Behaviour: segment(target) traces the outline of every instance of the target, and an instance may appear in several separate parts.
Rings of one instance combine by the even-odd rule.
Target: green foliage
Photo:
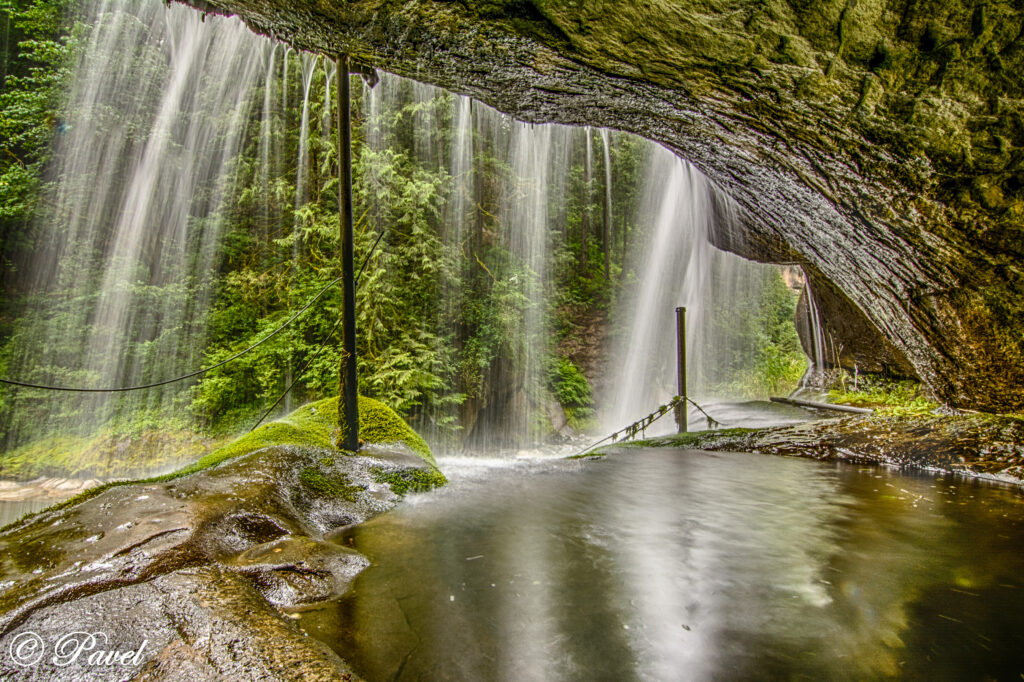
[[[366,214],[370,227],[359,236],[361,251],[368,252],[379,231],[385,231],[380,246],[364,272],[357,295],[357,327],[361,333],[358,359],[361,391],[378,397],[404,414],[425,403],[439,404],[456,398],[445,392],[452,369],[452,358],[447,345],[436,332],[442,282],[451,277],[450,267],[436,230],[446,178],[444,171],[428,171],[415,165],[407,154],[388,150],[377,152],[363,146],[360,165],[365,180],[357,186],[355,197],[357,208]]]
[[[883,379],[866,377],[858,378],[856,390],[833,389],[829,391],[829,400],[834,403],[862,407],[874,408],[878,416],[921,416],[929,414],[940,406],[922,394],[920,383],[911,380],[897,381],[887,381]],[[854,383],[848,376],[849,383]]]
[[[439,324],[440,288],[454,277],[451,254],[446,253],[438,235],[441,207],[449,183],[445,172],[420,167],[402,146],[374,150],[357,138],[353,161],[356,224],[355,259],[358,268],[365,261],[357,292],[358,366],[361,393],[376,396],[404,415],[423,410],[442,410],[463,400],[454,386],[455,363],[451,340],[438,334]],[[258,341],[293,314],[296,309],[339,274],[334,131],[322,128],[325,81],[317,70],[311,89],[311,128],[309,136],[313,166],[308,178],[309,201],[295,205],[297,180],[288,169],[269,179],[260,166],[258,136],[254,136],[238,167],[245,179],[232,208],[223,250],[230,270],[223,275],[211,319],[207,364],[213,364]],[[305,401],[337,392],[340,334],[327,338],[341,315],[340,287],[327,295],[294,325],[252,353],[205,376],[193,394],[192,411],[209,429],[230,430],[248,422],[283,391],[289,378],[298,379],[291,398]],[[368,124],[378,135],[403,130],[410,116],[426,115],[428,104],[420,102],[390,111]],[[274,125],[275,139],[289,149],[298,144],[296,122],[284,111]],[[373,243],[384,233],[372,255]],[[301,377],[298,370],[311,362]]]
[[[722,346],[706,349],[712,356],[711,366],[720,368],[718,376],[705,378],[713,386],[712,390],[729,396],[762,398],[788,394],[796,387],[807,366],[807,360],[801,348],[794,324],[795,310],[798,294],[788,288],[779,271],[774,268],[764,268],[761,299],[757,300],[731,301],[729,305],[715,311],[711,323],[714,328],[714,338],[728,339]]]
[[[558,357],[551,360],[548,371],[549,383],[554,394],[563,407],[591,407],[593,403],[591,387],[587,379],[575,364],[565,358]]]
[[[27,227],[38,202],[43,167],[49,154],[49,146],[55,130],[60,130],[61,124],[57,115],[58,101],[67,76],[67,67],[72,44],[61,21],[66,6],[62,0],[4,0],[0,5],[0,15],[5,15],[9,22],[6,50],[16,44],[15,53],[5,53],[4,83],[0,83],[0,233],[6,267],[14,267],[13,255],[32,248],[32,236]]]
[[[550,359],[548,370],[548,380],[550,389],[564,410],[570,427],[580,432],[591,426],[591,418],[594,414],[594,403],[590,383],[580,369],[568,359],[560,357]]]

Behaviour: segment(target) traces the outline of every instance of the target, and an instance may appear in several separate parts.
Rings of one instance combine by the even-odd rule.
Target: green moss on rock
[[[413,470],[409,469],[398,471],[388,471],[378,468],[373,470],[375,480],[379,483],[386,483],[396,495],[403,496],[410,492],[425,492],[437,487],[447,484],[447,479],[438,471]]]
[[[437,470],[437,464],[427,443],[390,408],[375,399],[359,396],[359,407],[360,441],[366,443],[389,444],[403,444]],[[332,409],[336,411],[337,398],[331,398],[334,404]]]
[[[343,499],[355,503],[357,493],[366,488],[356,485],[352,485],[345,474],[333,472],[327,473],[312,467],[307,467],[301,471],[299,479],[303,486],[315,494],[326,497]]]
[[[172,473],[136,480],[112,481],[87,490],[48,509],[55,510],[66,508],[92,498],[113,487],[136,483],[161,483],[199,472],[267,447],[276,446],[303,446],[334,449],[338,398],[334,397],[304,405],[282,419],[262,425],[249,433]],[[441,485],[446,481],[440,471],[427,443],[390,408],[378,401],[360,396],[359,401],[360,441],[371,444],[404,444],[433,469],[431,476],[440,477]]]

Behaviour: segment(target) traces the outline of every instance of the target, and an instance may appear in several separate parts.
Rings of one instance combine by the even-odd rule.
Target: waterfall
[[[720,317],[738,303],[757,303],[759,267],[712,249],[706,235],[715,221],[729,220],[729,201],[694,169],[659,146],[599,129],[524,123],[467,98],[384,73],[376,88],[364,87],[355,104],[355,123],[363,126],[359,188],[367,227],[389,232],[378,255],[381,277],[399,281],[407,274],[388,262],[388,239],[409,240],[413,233],[396,235],[387,213],[398,203],[409,216],[439,196],[416,226],[431,233],[419,238],[436,269],[424,315],[437,316],[433,329],[419,329],[439,357],[448,356],[450,393],[429,406],[410,400],[409,417],[436,444],[480,450],[532,447],[566,422],[553,396],[552,359],[574,353],[557,345],[572,296],[593,302],[594,287],[610,286],[612,255],[619,237],[623,296],[602,301],[600,315],[585,324],[619,329],[619,345],[596,370],[606,423],[615,428],[647,413],[675,393],[673,308],[688,306],[691,394],[713,389],[722,379],[717,369],[745,352],[721,330]],[[304,207],[322,235],[326,217],[319,202],[328,150],[333,63],[254,36],[238,20],[201,16],[183,7],[109,2],[90,7],[87,34],[49,172],[55,188],[38,231],[51,240],[37,252],[32,310],[6,357],[8,375],[66,385],[125,386],[180,375],[203,365],[209,315],[222,265],[221,228],[238,201],[253,209],[251,224],[236,225],[243,254],[248,238],[261,239],[260,252],[298,281],[310,254]],[[123,422],[189,427],[190,383],[134,394],[72,396],[21,391],[4,403],[6,448],[42,434],[41,424],[89,435],[102,426]],[[613,159],[633,157],[617,145],[646,150],[647,164],[636,207],[612,186]],[[279,363],[260,377],[263,394],[289,383],[299,368],[286,348]],[[298,299],[290,285],[278,289],[281,299],[293,307]],[[604,278],[586,258],[603,251]],[[634,171],[614,171],[620,182],[637,184]],[[413,178],[407,186],[394,181],[398,167]],[[592,198],[604,204],[600,228]],[[414,353],[391,342],[385,352]],[[390,186],[401,186],[407,195],[387,195]]]
[[[619,307],[626,320],[626,329],[613,354],[618,370],[610,384],[602,422],[612,431],[643,417],[676,394],[676,338],[675,307],[687,307],[687,353],[688,391],[690,396],[705,396],[714,391],[730,361],[751,356],[757,349],[736,346],[742,343],[731,329],[746,311],[757,308],[764,278],[772,266],[757,264],[715,249],[707,238],[716,220],[729,220],[736,210],[731,201],[697,170],[662,147],[651,144],[642,198],[634,220],[652,227],[647,242],[632,252],[639,283],[632,296],[627,296]],[[671,429],[670,422],[660,428]]]
[[[247,124],[252,90],[265,75],[271,51],[270,42],[254,37],[239,20],[201,16],[188,8],[157,3],[127,3],[112,1],[85,5],[83,22],[89,27],[73,73],[48,177],[54,188],[37,227],[41,242],[30,270],[35,274],[30,321],[19,330],[6,373],[47,383],[95,386],[122,386],[158,380],[194,369],[202,363],[205,334],[204,314],[210,300],[213,273],[217,270],[221,204],[231,187],[231,167]],[[20,391],[4,406],[5,444],[17,443],[47,427],[85,432],[116,417],[137,421],[180,400],[188,386],[180,384],[138,393],[74,395]]]
[[[461,432],[451,440],[433,426],[441,415],[425,415],[416,425],[436,446],[482,450],[529,446],[540,442],[546,434],[543,416],[550,400],[546,397],[547,359],[552,349],[549,310],[553,286],[552,249],[555,237],[562,233],[571,141],[582,142],[582,130],[564,126],[526,124],[464,97],[383,73],[377,87],[363,89],[367,146],[376,152],[409,153],[420,167],[447,173],[449,184],[438,232],[464,287],[443,285],[438,331],[450,324],[453,345],[472,344],[474,331],[461,322],[481,297],[490,297],[490,312],[500,318],[506,329],[484,369],[478,392],[468,396],[459,413]]]
[[[811,333],[811,338],[813,350],[812,366],[807,371],[801,382],[801,387],[819,387],[823,384],[825,371],[825,338],[820,316],[815,297],[810,282],[810,278],[805,275],[804,279],[805,283],[808,321],[808,329]]]
[[[553,126],[524,124],[516,122],[513,126],[508,155],[512,172],[501,203],[499,216],[510,250],[524,267],[509,278],[527,301],[518,334],[519,356],[515,372],[505,376],[503,391],[508,402],[503,411],[514,419],[502,419],[501,425],[505,432],[500,435],[500,442],[537,441],[542,435],[538,426],[529,416],[543,402],[537,392],[543,384],[542,360],[549,352],[545,302],[549,281],[550,227],[548,221],[548,184]]]
[[[602,247],[604,254],[604,266],[605,280],[610,282],[610,268],[612,256],[612,179],[609,134],[608,129],[600,129],[600,136],[602,141],[605,182],[603,213]]]

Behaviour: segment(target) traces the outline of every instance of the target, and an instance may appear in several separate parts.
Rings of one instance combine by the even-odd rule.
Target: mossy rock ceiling
[[[316,4],[286,0],[192,0],[202,10],[239,14],[254,30],[324,54],[347,52],[366,64],[466,94],[524,120],[598,125],[633,132],[668,146],[710,176],[745,208],[744,225],[755,244],[783,244],[756,254],[762,259],[807,263],[841,291],[939,397],[954,404],[994,410],[1024,408],[1024,99],[1024,6],[1019,1],[885,0],[669,0],[572,2],[568,0],[458,1],[319,0]]]

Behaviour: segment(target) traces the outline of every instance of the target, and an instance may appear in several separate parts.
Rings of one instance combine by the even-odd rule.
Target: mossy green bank
[[[338,428],[334,420],[339,400],[335,397],[304,405],[282,419],[262,425],[251,432],[213,451],[190,464],[171,473],[137,480],[112,481],[92,488],[53,506],[50,510],[63,509],[92,498],[113,487],[138,483],[161,483],[190,475],[271,446],[302,446],[334,450]],[[423,481],[402,481],[394,492],[400,496],[411,490],[429,489],[448,482],[440,471],[428,444],[390,408],[376,400],[359,396],[360,439],[363,444],[404,445],[424,461],[430,468]],[[324,492],[324,486],[343,497],[348,497],[347,483],[326,479],[315,470],[303,470],[301,477],[302,483],[318,492]]]

